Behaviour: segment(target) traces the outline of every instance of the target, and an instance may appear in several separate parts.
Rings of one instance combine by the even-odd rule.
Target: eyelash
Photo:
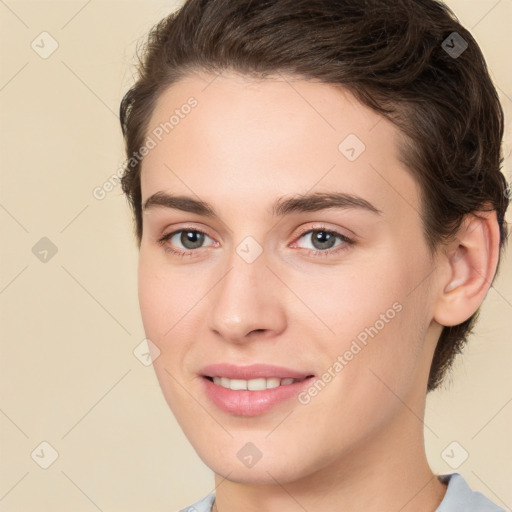
[[[322,250],[310,249],[305,249],[308,251],[308,255],[313,255],[316,257],[325,257],[336,254],[348,249],[349,246],[355,244],[355,241],[336,231],[329,229],[324,226],[317,226],[319,227],[310,228],[301,232],[296,239],[297,240],[301,239],[304,235],[315,232],[322,232],[339,238],[343,243],[333,249]],[[197,249],[185,251],[175,249],[168,245],[167,242],[169,240],[178,233],[185,232],[192,232],[202,234],[210,238],[212,238],[205,232],[196,228],[187,228],[185,227],[167,234],[160,238],[158,242],[163,248],[167,252],[180,257],[190,256],[194,257],[193,254]]]

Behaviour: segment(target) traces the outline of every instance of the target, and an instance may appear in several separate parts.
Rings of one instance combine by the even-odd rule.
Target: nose
[[[239,344],[247,342],[255,337],[259,339],[267,337],[272,338],[282,332],[286,326],[286,314],[284,306],[285,291],[282,283],[267,266],[267,259],[264,251],[255,261],[247,262],[235,251],[224,273],[209,295],[209,310],[207,316],[208,328],[224,340]]]

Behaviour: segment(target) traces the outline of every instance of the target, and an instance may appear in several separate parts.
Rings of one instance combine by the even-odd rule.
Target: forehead
[[[370,198],[379,209],[385,209],[386,205],[396,208],[398,200],[414,210],[419,198],[416,183],[400,161],[399,144],[403,137],[394,125],[357,101],[351,93],[336,86],[279,75],[261,81],[232,73],[224,73],[218,76],[205,73],[195,73],[172,85],[159,97],[148,125],[147,136],[154,139],[155,145],[143,160],[141,179],[143,201],[150,195],[161,190],[197,195],[213,204],[220,201],[233,203],[239,200],[239,206],[247,208],[254,204],[263,209],[276,198],[288,193],[305,193],[309,191],[341,191]]]

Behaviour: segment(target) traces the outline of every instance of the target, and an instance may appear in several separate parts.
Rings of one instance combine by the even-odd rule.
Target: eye
[[[192,254],[191,253],[196,249],[202,248],[205,240],[207,238],[213,241],[206,233],[197,229],[192,229],[182,228],[184,229],[177,230],[163,236],[158,241],[164,248],[166,251],[183,256]],[[180,243],[183,248],[183,251],[180,247]]]
[[[183,228],[162,236],[157,242],[164,247],[164,251],[180,256],[191,256],[198,252],[197,249],[204,248],[205,239],[209,239],[213,242],[210,246],[219,246],[218,242],[216,242],[203,231],[196,229]],[[351,244],[352,246],[355,242],[339,232],[329,229],[324,226],[321,226],[302,232],[297,240],[310,238],[312,248],[305,247],[313,256],[328,256],[347,249]],[[297,242],[293,242],[292,247],[297,246]],[[336,240],[340,241],[336,245]]]
[[[324,226],[320,226],[306,231],[301,234],[298,239],[299,240],[303,238],[310,240],[310,245],[313,247],[305,247],[305,249],[309,249],[313,255],[326,256],[347,249],[350,245],[354,244],[354,241],[342,234],[333,230],[328,229]],[[340,240],[340,243],[336,244],[336,240]],[[294,241],[294,245],[298,244]]]

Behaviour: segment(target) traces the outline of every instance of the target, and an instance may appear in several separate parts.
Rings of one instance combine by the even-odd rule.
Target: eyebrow
[[[345,209],[359,209],[371,212],[378,215],[383,213],[377,208],[365,199],[355,195],[338,192],[317,192],[309,194],[301,195],[288,198],[279,198],[272,206],[270,211],[271,215],[281,217],[292,213],[315,212],[330,208]],[[192,198],[187,196],[175,195],[159,191],[150,196],[144,203],[142,208],[144,212],[157,207],[162,207],[175,209],[211,218],[218,217],[213,207],[206,202]]]

